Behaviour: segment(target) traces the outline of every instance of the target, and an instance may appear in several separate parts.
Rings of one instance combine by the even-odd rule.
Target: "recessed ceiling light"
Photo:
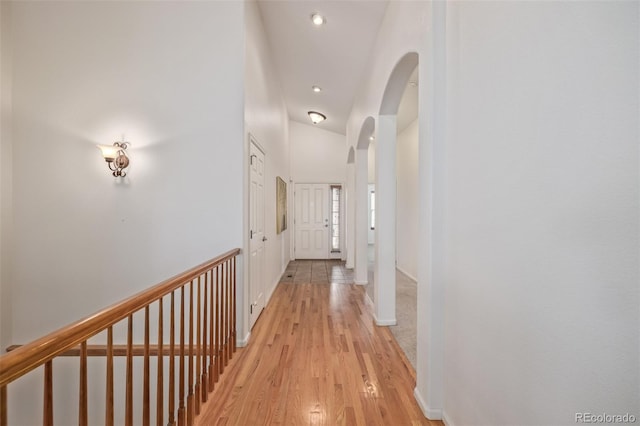
[[[324,25],[322,24],[326,23],[326,19],[321,15],[318,13],[314,13],[311,15],[311,19],[314,25],[319,26]]]
[[[375,140],[375,138],[372,134],[369,138],[370,142],[371,141]]]
[[[313,92],[318,93],[322,91],[322,88],[318,86],[314,85],[312,87]]]
[[[313,123],[313,124],[317,124],[325,120],[326,120],[326,116],[324,114],[314,111],[309,111],[308,114],[311,119]]]

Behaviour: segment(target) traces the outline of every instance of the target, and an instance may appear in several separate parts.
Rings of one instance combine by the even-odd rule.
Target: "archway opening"
[[[397,325],[396,307],[397,243],[398,206],[397,201],[398,190],[397,185],[398,174],[397,169],[398,113],[402,99],[412,75],[418,67],[418,54],[413,51],[404,55],[397,63],[391,73],[386,85],[380,107],[376,133],[375,174],[375,209],[376,213],[375,234],[374,295],[374,313],[377,325]]]

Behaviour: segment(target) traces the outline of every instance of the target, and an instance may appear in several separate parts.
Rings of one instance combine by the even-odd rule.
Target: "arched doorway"
[[[376,193],[375,264],[374,271],[374,304],[376,323],[380,325],[393,325],[397,324],[396,313],[396,224],[397,220],[396,209],[396,200],[397,196],[396,185],[397,114],[403,94],[411,75],[418,65],[418,54],[413,51],[404,55],[395,66],[387,82],[380,107],[376,139],[375,183]]]

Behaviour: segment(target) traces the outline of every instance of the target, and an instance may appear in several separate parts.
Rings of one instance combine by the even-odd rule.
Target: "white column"
[[[377,325],[393,325],[397,323],[395,314],[396,308],[396,193],[396,115],[381,115],[378,120],[375,164],[376,170],[376,186],[375,209],[376,213],[375,238],[374,300],[376,321]]]
[[[367,272],[368,256],[368,149],[357,149],[355,161],[355,196],[356,200],[355,207],[355,226],[355,283],[361,285],[367,284],[368,276]]]
[[[424,61],[420,58],[419,78],[421,82],[419,89],[419,109],[424,112],[419,115],[419,225],[419,239],[418,254],[420,261],[418,265],[417,305],[416,386],[414,394],[425,416],[431,419],[442,419],[444,392],[443,386],[444,380],[444,237],[445,222],[444,217],[445,158],[446,98],[446,2],[433,2],[430,32],[431,45],[425,55],[430,60]]]
[[[347,209],[346,232],[346,268],[354,268],[355,264],[355,220],[356,216],[355,211],[356,190],[355,185],[355,163],[347,163],[347,176],[346,205]]]

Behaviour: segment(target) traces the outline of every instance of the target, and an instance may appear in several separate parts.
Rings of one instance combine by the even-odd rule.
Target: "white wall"
[[[576,412],[640,415],[639,340],[639,211],[638,207],[639,87],[639,4],[635,2],[448,2],[448,70],[447,205],[445,414],[452,425],[574,425]]]
[[[370,116],[376,118],[376,132],[379,132],[379,113],[386,85],[395,66],[407,53],[416,52],[419,56],[418,80],[420,81],[418,103],[420,114],[418,120],[420,131],[418,137],[420,164],[419,176],[418,227],[416,233],[418,241],[417,332],[417,374],[416,395],[421,408],[432,418],[440,418],[442,405],[442,377],[443,325],[441,307],[443,281],[440,276],[443,263],[436,257],[443,252],[441,240],[431,237],[442,230],[440,194],[433,190],[442,186],[442,177],[432,165],[434,160],[435,142],[434,135],[438,125],[433,119],[435,111],[433,106],[436,102],[434,79],[434,64],[430,59],[433,52],[434,32],[432,6],[436,7],[444,2],[389,2],[367,69],[368,73],[362,77],[362,84],[355,99],[347,125],[347,146],[355,146],[362,126],[366,117]],[[367,220],[363,217],[355,220]]]
[[[346,175],[347,165],[346,161],[348,150],[345,146],[345,136],[310,125],[289,120],[289,132],[291,148],[291,173],[293,180],[297,183],[346,183]]]
[[[370,141],[368,149],[368,184],[375,184],[375,163],[376,145],[375,141]]]
[[[10,262],[12,209],[11,205],[12,199],[12,101],[11,97],[12,91],[12,55],[11,32],[11,2],[0,2],[0,353],[4,351],[7,346],[11,344],[12,312],[11,293]]]
[[[268,298],[277,284],[290,259],[290,234],[293,226],[292,215],[292,186],[290,182],[288,116],[271,56],[257,3],[247,1],[246,8],[245,85],[245,134],[251,133],[255,139],[265,149],[265,235],[267,239],[265,246],[265,293]],[[280,234],[276,234],[276,176],[281,177],[288,185],[289,218],[288,229]],[[245,220],[248,224],[248,191],[245,198],[246,214]],[[245,246],[248,251],[248,235],[245,235]],[[245,141],[248,150],[248,136]],[[249,154],[245,150],[245,160]],[[244,306],[249,305],[248,298]]]
[[[397,268],[416,281],[417,275],[417,254],[418,240],[416,231],[418,227],[418,125],[417,119],[412,122],[398,135],[397,142],[397,226],[396,230],[397,246]]]
[[[13,218],[13,342],[23,343],[77,319],[243,243],[243,170],[243,16],[244,4],[235,2],[14,2],[13,7]],[[131,166],[126,180],[113,179],[94,144],[119,140],[123,133],[130,142]],[[14,392],[13,399],[32,400]]]

